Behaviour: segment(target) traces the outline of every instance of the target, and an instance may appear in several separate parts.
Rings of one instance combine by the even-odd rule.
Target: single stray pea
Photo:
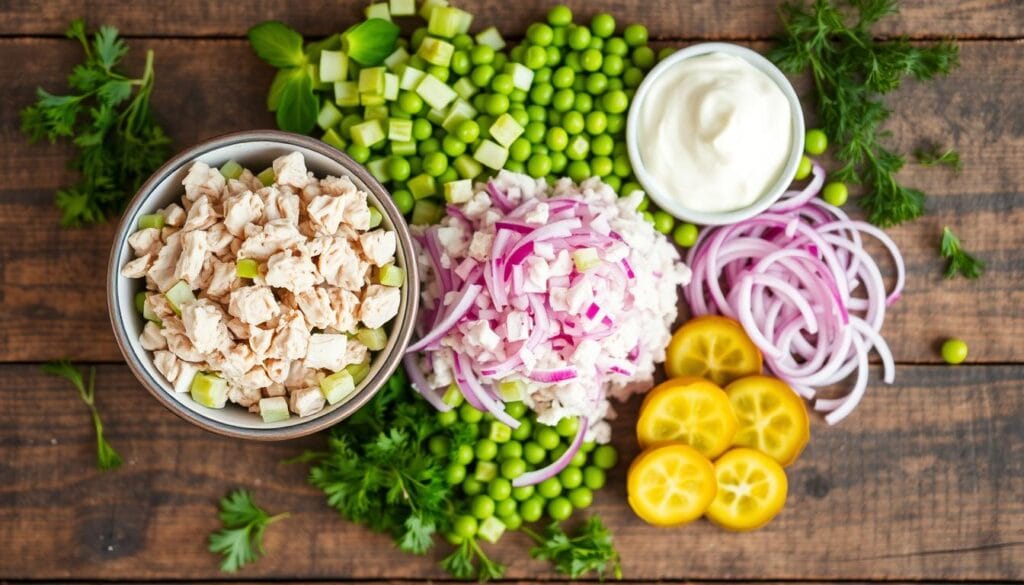
[[[810,176],[812,169],[812,161],[805,155],[801,157],[801,158],[794,177],[795,180],[802,180]]]
[[[826,151],[828,144],[828,140],[826,135],[822,129],[813,129],[808,131],[805,136],[805,151],[809,154],[815,156],[821,155]]]
[[[664,211],[659,210],[653,214],[654,226],[655,230],[663,234],[667,234],[672,233],[675,224],[675,220],[671,215]]]
[[[942,343],[941,352],[943,358],[947,363],[955,365],[964,362],[968,355],[968,346],[964,340],[956,338],[951,338]]]
[[[698,237],[698,230],[697,226],[691,223],[682,223],[673,231],[673,239],[677,245],[686,248],[692,247],[695,244]]]
[[[843,182],[831,182],[825,185],[822,194],[823,199],[828,203],[834,206],[839,207],[845,204],[848,198],[848,188]]]

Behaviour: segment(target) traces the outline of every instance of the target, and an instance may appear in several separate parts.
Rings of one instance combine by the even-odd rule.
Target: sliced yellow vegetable
[[[758,451],[747,448],[736,448],[726,453],[715,462],[714,467],[717,484],[717,493],[706,513],[707,518],[714,523],[729,530],[744,531],[756,529],[770,522],[783,508],[787,497],[788,483],[784,470],[774,459]]]
[[[789,465],[797,459],[809,440],[809,419],[804,402],[784,381],[768,376],[750,376],[735,381],[725,389],[739,422],[739,427],[733,440],[734,444],[755,449],[770,456],[783,466]]]
[[[637,424],[637,435],[640,446],[645,447],[672,441],[679,441],[692,447],[706,457],[713,458],[725,451],[732,443],[738,424],[728,397],[722,389],[710,381],[694,377],[682,377],[668,380],[651,390],[646,397],[641,408]]]
[[[761,373],[762,363],[761,353],[747,335],[739,323],[721,316],[703,316],[689,321],[676,331],[667,347],[666,371],[669,377],[690,376],[704,377],[723,387],[737,378]]]
[[[716,485],[713,467],[709,460],[692,448],[680,443],[671,443],[646,449],[636,458],[629,469],[627,481],[628,503],[638,517],[653,525],[662,526],[673,526],[688,523],[700,517],[715,497]]]

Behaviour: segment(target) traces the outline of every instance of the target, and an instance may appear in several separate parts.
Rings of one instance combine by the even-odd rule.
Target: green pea
[[[595,72],[587,76],[585,88],[587,92],[596,95],[603,94],[607,87],[608,79],[606,75],[600,72]]]
[[[822,194],[823,199],[828,203],[839,208],[846,203],[848,198],[848,188],[843,182],[830,182],[824,186]]]
[[[561,62],[562,58],[562,53],[556,46],[550,46],[545,48],[546,58],[545,64],[549,67],[553,67],[557,65]]]
[[[624,29],[623,37],[628,45],[632,47],[637,47],[646,44],[648,40],[648,30],[642,24],[631,24]]]
[[[364,164],[368,161],[371,153],[369,148],[355,144],[350,144],[347,149],[348,154],[357,162]]]
[[[607,470],[612,468],[616,465],[618,456],[617,451],[610,445],[601,445],[594,450],[592,458],[595,465],[600,468]]]
[[[496,499],[495,513],[499,518],[506,517],[516,514],[518,509],[518,505],[516,501],[506,496],[504,499]],[[510,486],[508,490],[512,490]]]
[[[535,495],[520,503],[519,509],[519,513],[525,522],[535,522],[540,519],[543,514],[545,501],[540,495]]]
[[[606,156],[596,156],[590,160],[590,165],[593,175],[604,178],[611,174],[613,169],[613,164],[611,159]]]
[[[583,469],[583,482],[586,487],[592,490],[599,490],[604,487],[606,480],[606,475],[604,470],[595,466],[588,466]]]
[[[472,477],[467,477],[462,483],[462,487],[463,493],[467,496],[474,496],[483,492],[484,488],[484,484]]]
[[[534,441],[527,441],[523,447],[523,458],[530,464],[536,465],[543,461],[547,454],[547,450],[543,448],[540,444]]]
[[[698,230],[697,226],[691,223],[682,223],[673,230],[673,239],[676,244],[682,247],[687,248],[691,247],[695,244],[698,237]]]
[[[614,147],[614,140],[608,134],[602,134],[591,139],[591,152],[598,156],[606,157],[611,154]],[[605,124],[607,124],[607,118],[605,118]]]
[[[473,38],[469,35],[464,33],[460,33],[453,38],[452,43],[456,49],[463,50],[470,49],[474,44]]]
[[[630,88],[638,88],[644,77],[644,72],[640,69],[636,67],[630,67],[625,69],[622,78],[624,86]]]
[[[580,486],[569,491],[568,498],[574,509],[581,509],[588,508],[593,502],[593,492],[589,488]]]
[[[968,355],[968,346],[964,340],[957,338],[949,338],[941,345],[941,353],[944,360],[949,364],[955,365],[964,362]]]
[[[425,140],[431,137],[433,130],[432,126],[428,120],[422,118],[418,118],[413,121],[412,135],[414,140],[420,141]]]
[[[546,126],[541,122],[532,121],[525,125],[522,137],[532,144],[536,144],[543,143],[546,132]]]
[[[498,477],[491,480],[488,485],[487,490],[488,496],[496,502],[509,499],[511,495],[512,486],[510,481],[503,477]]]
[[[521,62],[525,54],[526,49],[526,45],[518,45],[510,51],[509,55],[514,62]]]
[[[462,444],[455,448],[452,457],[453,462],[463,465],[468,465],[474,458],[474,451],[473,447],[467,444]]]
[[[424,103],[421,97],[415,93],[407,91],[403,91],[399,94],[398,101],[398,106],[402,111],[411,115],[417,114],[422,110]]]
[[[610,114],[621,114],[628,108],[628,98],[624,92],[620,90],[614,90],[608,92],[603,95],[601,100],[603,109]]]
[[[612,91],[621,90],[625,87],[621,78],[617,77],[610,77],[608,85],[608,91]]]
[[[491,81],[490,87],[493,92],[507,96],[515,89],[511,75],[505,73],[495,74]]]
[[[654,226],[656,231],[663,234],[670,234],[674,228],[675,220],[671,215],[664,211],[659,210],[653,214],[654,218]]]
[[[472,63],[469,55],[466,51],[458,50],[453,53],[450,64],[451,70],[458,75],[462,76],[468,74],[472,68]]]
[[[548,156],[540,154],[533,154],[529,159],[527,163],[527,170],[529,175],[536,178],[544,177],[551,172],[551,160]]]
[[[580,58],[580,62],[582,69],[589,72],[593,72],[597,71],[601,68],[603,61],[602,53],[599,50],[591,48],[583,52]]]
[[[462,483],[466,478],[466,467],[457,463],[453,463],[448,465],[445,471],[445,479],[448,484],[455,485]]]
[[[460,515],[455,518],[452,528],[455,534],[465,539],[469,539],[474,537],[478,529],[478,523],[476,518],[470,515]]]
[[[473,516],[480,520],[483,520],[494,515],[495,502],[489,495],[479,494],[474,496],[470,503],[470,510]]]
[[[505,525],[506,529],[512,531],[518,530],[523,525],[523,517],[516,513],[505,515],[499,515],[500,518]]]
[[[501,476],[510,480],[514,479],[526,472],[526,462],[522,459],[514,458],[503,461],[500,467]]]
[[[587,162],[583,160],[573,160],[568,166],[567,174],[574,182],[579,183],[591,176],[591,171]]]
[[[566,55],[564,61],[564,65],[568,67],[577,73],[581,72],[582,68],[580,64],[579,55],[581,55],[577,52],[573,51]]]
[[[532,434],[532,423],[528,420],[520,420],[520,426],[512,431],[512,439],[517,442],[515,443],[520,445],[520,458],[522,455],[522,442],[531,438]],[[532,175],[538,178],[544,176],[544,174]],[[531,155],[531,161],[533,158]]]
[[[564,497],[558,497],[549,501],[547,505],[547,512],[548,516],[557,521],[562,521],[567,519],[571,516],[573,508],[570,500]]]
[[[533,103],[539,106],[545,106],[551,103],[554,93],[554,89],[553,85],[546,83],[534,84],[529,93],[530,99]]]
[[[583,116],[581,113],[574,111],[570,111],[565,113],[562,119],[562,126],[569,135],[573,135],[580,134],[585,129],[585,121]]]
[[[513,161],[525,162],[530,157],[531,151],[531,146],[529,141],[522,137],[520,137],[509,146],[509,156]]]
[[[562,486],[556,477],[551,477],[537,484],[537,493],[546,499],[551,499],[559,496],[562,491]]]
[[[521,502],[526,500],[535,494],[535,485],[528,485],[526,486],[512,487],[512,499]]]
[[[519,125],[524,127],[530,122],[529,115],[521,103],[510,108],[510,114]],[[518,92],[522,90],[514,90]]]
[[[573,50],[582,51],[588,48],[591,38],[591,31],[585,27],[581,26],[573,26],[570,30],[568,38],[568,44]]]
[[[622,38],[618,37],[613,37],[608,39],[607,39],[604,45],[604,52],[609,55],[616,55],[620,57],[624,57],[628,54],[629,48],[626,41]]]
[[[423,171],[427,174],[433,177],[438,177],[448,168],[448,160],[444,153],[437,151],[424,153],[423,164]],[[421,146],[428,142],[424,141]]]
[[[501,445],[499,449],[499,458],[503,460],[520,459],[522,458],[523,450],[523,444],[517,441],[510,441]]]
[[[594,111],[587,114],[585,124],[585,128],[588,134],[595,136],[603,134],[607,130],[608,120],[607,116],[604,112],[598,111]]]
[[[493,441],[489,439],[482,439],[476,443],[475,450],[475,455],[478,460],[485,461],[493,460],[497,456],[498,448],[497,444]]]
[[[569,490],[580,486],[583,480],[582,471],[579,467],[573,466],[568,466],[558,474],[558,478],[563,488]]]
[[[814,156],[822,155],[827,150],[828,144],[828,138],[822,129],[811,129],[806,132],[805,137],[805,143],[804,147],[807,154]]]
[[[658,53],[657,57],[659,61],[663,60],[675,53],[677,49],[673,47],[665,47],[660,49]]]
[[[441,456],[448,453],[450,446],[450,440],[446,437],[442,435],[433,435],[428,441],[428,448],[430,452],[436,456]]]
[[[545,144],[541,143],[542,144],[537,144],[532,147],[532,152],[535,154],[545,155],[549,155],[550,151]]]
[[[392,193],[392,198],[399,210],[403,215],[409,213],[415,204],[415,200],[409,191],[405,190],[399,190]],[[455,424],[458,420],[458,412],[452,410],[438,413],[438,421],[440,425],[447,427]]]
[[[642,219],[647,222],[653,225],[654,221],[654,218],[652,214],[648,211],[643,211],[641,214]]]
[[[508,62],[508,57],[505,53],[501,52],[496,52],[492,65],[496,70],[502,70]]]
[[[548,24],[537,22],[530,25],[527,30],[526,35],[527,39],[533,44],[543,47],[551,44],[553,40],[553,30]]]
[[[530,122],[545,122],[547,118],[547,110],[540,105],[532,104],[526,107]]]
[[[484,65],[492,63],[496,53],[494,49],[488,45],[484,45],[480,44],[473,47],[470,53],[471,62],[475,65]]]
[[[632,172],[628,156],[624,155],[619,155],[614,158],[613,167],[614,174],[624,179],[633,173]],[[636,183],[628,183],[623,186],[623,194],[628,196],[631,192],[630,188]],[[635,189],[639,191],[639,186],[636,185]]]
[[[618,192],[621,185],[621,179],[614,175],[611,175],[602,177],[602,181],[608,185],[613,191]]]
[[[556,111],[564,113],[572,109],[573,108],[575,95],[573,90],[567,88],[558,90],[554,95],[552,101],[552,106]]]
[[[495,73],[494,67],[488,64],[483,64],[475,67],[471,74],[471,81],[478,87],[487,87]]]
[[[591,50],[596,50],[600,52],[603,48],[604,44],[604,39],[597,37],[592,37],[590,42],[588,45],[588,50],[593,49]]]
[[[579,451],[588,454],[592,452],[596,446],[595,441],[591,440],[585,440],[582,444]]]
[[[632,55],[632,62],[645,71],[646,71],[652,68],[655,62],[656,58],[654,51],[650,48],[645,46],[641,46],[634,49]]]
[[[504,168],[510,172],[518,173],[522,174],[526,172],[526,167],[525,163],[518,161],[509,159],[511,160],[507,160],[506,164]]]
[[[559,4],[550,9],[547,15],[547,22],[553,26],[567,26],[572,23],[573,14],[571,10],[568,6]]]
[[[566,66],[561,66],[553,72],[551,81],[553,86],[560,89],[571,87],[575,79],[575,72],[570,68]]]
[[[581,91],[577,93],[574,99],[573,108],[576,111],[582,114],[590,113],[593,109],[593,98],[587,93]]]
[[[387,169],[389,176],[396,181],[404,181],[409,178],[411,171],[411,167],[408,161],[401,157],[389,157]]]
[[[442,140],[442,150],[445,155],[453,158],[457,157],[465,152],[467,146],[466,143],[451,135],[447,135]],[[392,176],[394,178],[393,173]]]
[[[570,438],[575,437],[579,429],[579,419],[576,417],[564,417],[557,422],[555,429],[558,434],[563,437]]]
[[[587,455],[582,450],[578,450],[573,456],[570,461],[569,465],[574,466],[578,468],[582,468],[586,463],[587,459]]]
[[[610,14],[606,13],[598,13],[592,18],[590,28],[594,35],[604,38],[612,36],[615,32],[616,24],[614,17]]]
[[[550,154],[551,164],[551,169],[553,173],[562,173],[568,164],[568,160],[564,153],[560,152],[553,152]]]
[[[616,77],[622,74],[625,68],[624,58],[617,55],[607,55],[603,62],[601,71],[610,77]]]
[[[553,127],[548,130],[545,141],[546,144],[551,150],[560,152],[566,148],[568,144],[568,135],[564,129],[559,127]]]
[[[492,94],[487,97],[485,105],[485,111],[492,116],[496,117],[504,113],[508,110],[510,103],[508,96],[501,94]]]
[[[431,75],[437,78],[443,82],[447,82],[449,78],[450,74],[450,70],[448,67],[444,67],[436,65],[432,65],[427,68],[426,72]]]
[[[610,134],[616,135],[622,132],[625,126],[626,120],[626,116],[619,114],[609,114],[607,117],[608,122],[607,131]],[[625,152],[625,143],[620,143],[623,152]]]
[[[559,460],[566,451],[567,451],[568,447],[566,444],[559,444],[557,447],[549,452],[549,456],[552,461]]]
[[[464,120],[455,127],[454,131],[455,137],[465,143],[470,143],[474,141],[479,137],[480,129],[478,124],[473,120]]]
[[[523,64],[530,69],[536,71],[544,67],[548,61],[548,53],[543,46],[530,46],[527,50],[523,58]]]

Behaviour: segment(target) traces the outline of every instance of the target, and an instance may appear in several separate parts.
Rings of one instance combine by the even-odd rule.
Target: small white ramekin
[[[739,222],[761,213],[778,200],[791,183],[803,153],[805,128],[803,114],[797,94],[784,74],[773,64],[757,52],[741,46],[729,43],[701,43],[679,50],[662,61],[650,71],[636,91],[627,117],[626,136],[628,152],[634,174],[650,198],[658,207],[679,219],[700,225],[724,225]],[[780,88],[790,105],[793,138],[787,162],[777,181],[749,206],[726,212],[704,212],[687,208],[671,197],[659,182],[646,170],[639,150],[640,132],[638,127],[640,115],[647,95],[656,79],[682,61],[711,53],[723,53],[742,58],[757,69],[764,73]]]

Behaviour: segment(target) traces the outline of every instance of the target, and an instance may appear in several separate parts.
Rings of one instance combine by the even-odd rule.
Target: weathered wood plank
[[[1024,336],[1024,315],[1016,308],[1024,305],[1024,202],[1024,102],[1017,98],[1024,90],[1019,64],[1024,63],[1024,43],[968,42],[963,46],[963,67],[950,78],[931,85],[908,84],[893,100],[901,105],[892,122],[895,143],[908,150],[929,139],[959,148],[966,166],[959,178],[940,170],[910,166],[903,174],[907,181],[931,194],[928,217],[890,232],[902,248],[910,271],[907,294],[894,308],[885,332],[899,361],[936,362],[933,342],[951,333],[969,337],[973,360],[988,362],[1024,362],[1024,348],[1014,341]],[[74,179],[63,167],[70,150],[60,146],[28,145],[17,129],[17,111],[30,101],[37,84],[56,90],[79,56],[71,42],[40,39],[0,39],[0,80],[5,88],[0,129],[0,173],[5,179],[0,189],[0,331],[0,361],[37,361],[63,355],[89,360],[119,360],[105,312],[103,279],[113,226],[68,231],[58,228],[51,193]],[[262,104],[272,71],[255,59],[243,41],[180,41],[147,39],[132,41],[136,60],[147,46],[156,50],[158,79],[154,97],[155,107],[179,147],[228,131],[273,126],[273,120]],[[942,225],[952,225],[970,249],[989,261],[989,271],[980,281],[943,281],[942,264],[936,253]]]
[[[0,35],[62,35],[70,18],[81,16],[91,23],[111,23],[133,36],[242,37],[250,26],[267,19],[280,19],[309,36],[325,35],[342,31],[361,15],[365,1],[285,4],[266,0],[243,0],[207,2],[190,0],[168,4],[137,3],[129,4],[112,0],[62,0],[51,2],[34,1],[7,3],[0,11],[3,24]],[[587,19],[596,12],[609,11],[622,21],[645,23],[656,39],[765,39],[778,33],[777,0],[699,0],[692,2],[669,0],[568,0],[578,17]],[[963,38],[1019,38],[1024,35],[1024,6],[1014,0],[968,0],[957,2],[931,2],[927,0],[904,0],[900,16],[889,19],[878,31],[882,34],[910,34],[917,38],[952,36]],[[556,3],[538,3],[525,9],[521,3],[498,0],[457,1],[476,16],[474,31],[495,24],[509,37],[520,37],[530,23],[544,18],[548,6]]]
[[[624,503],[624,472],[635,451],[631,427],[638,401],[625,405],[614,432],[623,457],[593,509],[614,529],[628,579],[1014,580],[1024,578],[1024,445],[1024,366],[949,367],[911,366],[895,388],[874,387],[855,416],[834,429],[814,421],[809,449],[789,471],[791,489],[787,510],[764,530],[747,534],[729,534],[702,522],[674,530],[656,530],[634,518]],[[123,469],[102,475],[93,468],[94,444],[87,415],[65,382],[41,375],[33,366],[0,365],[0,409],[6,420],[0,437],[0,579],[218,579],[216,559],[205,550],[205,536],[217,527],[215,499],[235,487],[249,487],[268,510],[293,513],[267,532],[267,557],[238,576],[266,579],[399,579],[444,578],[436,566],[437,554],[421,560],[396,551],[387,540],[340,520],[304,480],[305,468],[279,463],[322,440],[314,437],[291,443],[255,444],[213,436],[180,421],[150,398],[123,366],[102,366],[98,375],[98,400],[111,441],[127,461]],[[512,534],[493,550],[495,557],[509,564],[510,579],[553,578],[544,565],[526,557],[526,538]]]

